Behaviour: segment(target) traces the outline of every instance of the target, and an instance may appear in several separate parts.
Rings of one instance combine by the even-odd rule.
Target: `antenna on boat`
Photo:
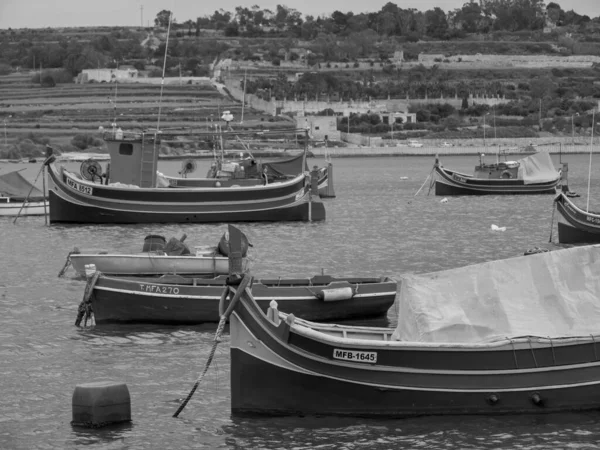
[[[595,123],[595,110],[593,110],[592,113],[592,128],[591,133],[590,152],[588,178],[587,204],[586,211],[587,212],[589,212],[590,193],[591,173],[592,159],[593,147],[593,143]]]
[[[118,74],[115,74],[115,84],[114,101],[109,97],[108,99],[111,104],[113,107],[113,119],[111,123],[112,130],[113,134],[113,136],[116,135],[117,127],[117,104],[118,82]],[[118,63],[116,69],[118,72]]]
[[[172,11],[169,16],[169,20],[167,30],[164,59],[163,64],[163,69],[162,74],[160,94],[159,101],[159,106],[157,122],[156,131],[158,133],[160,133],[160,124],[162,101],[163,93],[165,77],[166,65],[167,56],[168,52],[168,44],[169,40],[170,28],[172,20]]]
[[[244,114],[245,100],[246,90],[247,74],[247,70],[246,68],[244,74],[243,93],[242,102],[241,117],[240,124],[244,123],[243,122]]]

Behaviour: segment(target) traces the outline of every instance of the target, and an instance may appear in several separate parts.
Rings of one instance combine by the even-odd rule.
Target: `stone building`
[[[137,78],[138,76],[138,69],[129,68],[127,69],[88,69],[82,70],[81,74],[78,77],[78,83],[99,82],[114,82],[122,80]]]
[[[337,129],[337,116],[300,116],[296,118],[296,123],[298,128],[305,128],[309,130],[309,135],[312,139],[321,140],[340,140],[340,133]]]

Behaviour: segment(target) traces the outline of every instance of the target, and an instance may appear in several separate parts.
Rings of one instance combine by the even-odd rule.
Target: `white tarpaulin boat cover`
[[[524,180],[524,184],[542,183],[556,180],[561,176],[555,168],[549,153],[547,152],[539,152],[519,160],[520,165],[518,171],[518,178]]]
[[[557,337],[587,336],[600,332],[600,244],[566,249],[495,261],[427,274],[401,276],[400,292],[396,301],[398,324],[394,334],[394,339],[412,342],[475,343],[522,336]]]

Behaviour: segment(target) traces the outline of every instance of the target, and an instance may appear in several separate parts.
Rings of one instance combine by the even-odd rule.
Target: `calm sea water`
[[[56,278],[73,246],[140,251],[146,234],[162,234],[168,238],[186,233],[188,244],[216,244],[227,225],[44,226],[44,217],[20,218],[15,226],[10,219],[1,219],[0,262],[0,449],[56,449],[242,448],[295,449],[484,448],[497,449],[596,448],[600,438],[600,413],[491,417],[429,417],[405,420],[376,420],[325,418],[234,418],[230,413],[228,336],[227,332],[206,378],[178,420],[171,417],[203,368],[215,332],[216,324],[187,327],[116,325],[79,329],[74,326],[78,304],[82,299],[85,281],[75,278],[72,268],[63,279]],[[334,160],[336,199],[326,200],[327,220],[321,223],[240,224],[252,243],[252,270],[256,275],[307,276],[323,271],[337,275],[397,276],[406,272],[427,272],[520,255],[532,246],[559,248],[550,242],[553,196],[449,198],[446,204],[433,195],[427,196],[428,182],[418,196],[414,196],[433,168],[432,158],[401,157],[397,158],[351,158]],[[132,399],[132,424],[96,430],[71,428],[71,398],[76,384],[109,379],[127,383]],[[583,155],[562,157],[569,162],[570,189],[583,194],[578,203],[586,205],[589,156]],[[443,157],[444,166],[471,173],[477,156]],[[1,173],[24,166],[26,175],[33,180],[40,165],[0,164]],[[600,210],[600,182],[591,184],[590,208]],[[168,162],[159,167],[165,173],[176,174],[181,162]],[[395,326],[396,318],[391,316],[364,324]],[[506,232],[491,232],[491,224],[506,228]],[[204,174],[208,163],[200,162],[198,173]]]

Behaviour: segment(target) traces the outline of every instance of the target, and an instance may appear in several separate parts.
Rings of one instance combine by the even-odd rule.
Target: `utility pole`
[[[247,69],[245,69],[244,78],[243,90],[242,103],[241,118],[240,123],[243,123],[244,112],[245,104],[246,87],[247,77]]]
[[[493,105],[493,119],[494,133],[494,137],[495,141],[497,139],[496,132],[495,115],[495,105]]]
[[[143,28],[143,5],[144,4],[140,5],[141,17],[141,28]]]

